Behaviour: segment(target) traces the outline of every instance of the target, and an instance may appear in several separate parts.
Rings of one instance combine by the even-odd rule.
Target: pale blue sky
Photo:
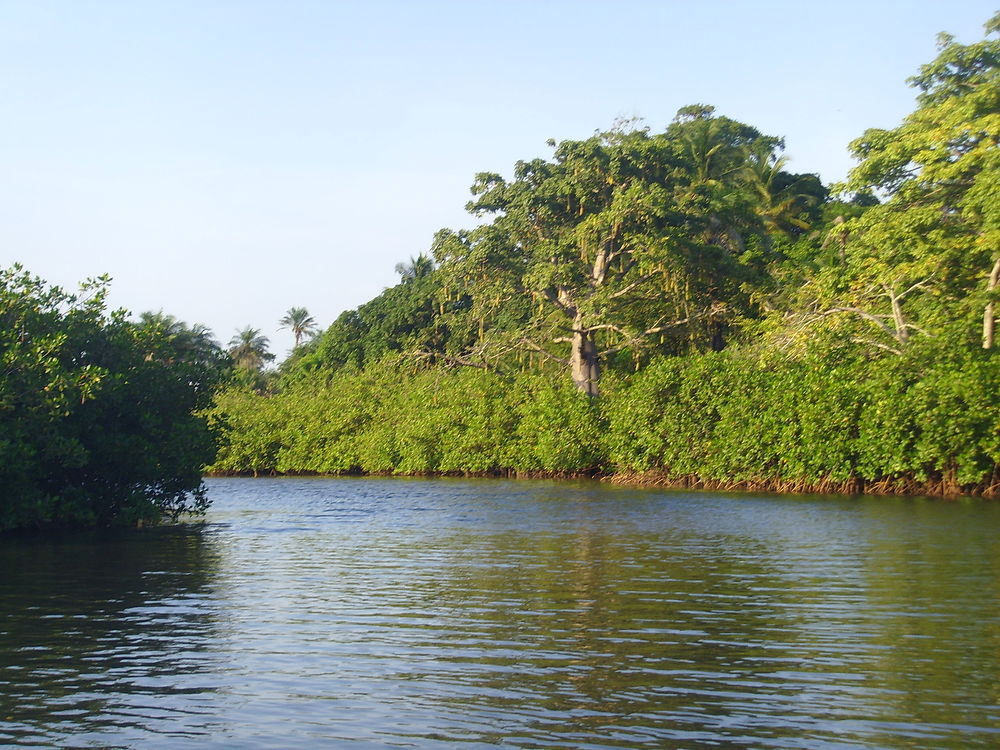
[[[114,278],[111,303],[135,311],[157,309],[212,327],[222,344],[247,323],[262,329],[280,358],[291,344],[276,322],[290,306],[306,306],[323,326],[397,281],[394,264],[427,249],[436,229],[470,224],[463,208],[476,171],[509,173],[515,160],[549,155],[545,140],[586,137],[621,117],[641,116],[654,131],[666,126],[680,106],[698,102],[785,139],[794,171],[819,173],[826,182],[842,179],[851,165],[846,146],[868,127],[892,127],[913,108],[913,92],[904,81],[934,57],[936,32],[946,30],[965,43],[978,40],[997,0],[881,2],[758,2],[619,0],[340,2],[203,0],[199,1],[0,0],[0,266],[17,261],[52,282],[72,287],[84,277],[108,273]]]

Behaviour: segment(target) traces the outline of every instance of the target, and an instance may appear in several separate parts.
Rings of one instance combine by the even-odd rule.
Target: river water
[[[1000,503],[889,498],[788,497],[632,490],[581,482],[366,479],[213,479],[208,482],[214,505],[203,523],[169,528],[53,539],[0,538],[0,746],[107,748],[517,747],[522,748],[996,748],[1000,740]]]

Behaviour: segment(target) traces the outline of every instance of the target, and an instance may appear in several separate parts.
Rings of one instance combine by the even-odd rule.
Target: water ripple
[[[590,484],[458,480],[211,480],[214,507],[204,524],[134,533],[91,535],[57,541],[5,540],[0,561],[0,744],[22,747],[288,748],[326,746],[374,747],[665,748],[997,747],[1000,743],[1000,511],[995,504],[889,499],[787,498],[631,491]]]

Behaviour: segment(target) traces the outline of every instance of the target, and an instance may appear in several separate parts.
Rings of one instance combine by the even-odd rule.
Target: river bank
[[[929,496],[948,498],[971,497],[995,498],[1000,497],[1000,480],[996,479],[990,484],[962,485],[956,479],[954,473],[936,479],[920,480],[912,477],[888,478],[877,480],[867,480],[860,478],[845,480],[823,479],[818,481],[773,479],[745,480],[706,479],[695,476],[673,476],[661,471],[625,472],[606,475],[602,480],[619,486],[652,487],[717,491],[760,492],[784,494],[804,494]]]
[[[625,471],[605,473],[599,470],[583,471],[529,471],[508,470],[487,472],[365,472],[361,471],[326,474],[315,472],[206,472],[205,478],[272,478],[276,477],[355,478],[363,477],[384,478],[427,478],[546,480],[591,480],[622,487],[797,495],[896,496],[919,496],[955,499],[965,497],[1000,498],[1000,478],[994,477],[992,482],[973,485],[960,484],[953,473],[933,479],[919,480],[913,477],[886,478],[878,480],[855,478],[844,480],[825,479],[815,481],[763,478],[754,480],[714,479],[690,475],[678,476],[659,470],[641,472]]]

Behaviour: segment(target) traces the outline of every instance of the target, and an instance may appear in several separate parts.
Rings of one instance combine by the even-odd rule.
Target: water
[[[587,483],[432,480],[217,479],[209,482],[214,505],[204,523],[187,527],[79,536],[59,540],[1,539],[0,548],[0,746],[98,748],[514,747],[525,748],[1000,748],[1000,503],[887,498],[799,498],[626,490]]]

